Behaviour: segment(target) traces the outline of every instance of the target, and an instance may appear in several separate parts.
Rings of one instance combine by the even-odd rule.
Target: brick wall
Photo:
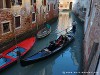
[[[15,28],[14,21],[14,17],[11,9],[2,9],[4,10],[0,10],[1,12],[0,13],[0,42],[4,42],[4,41],[9,39],[15,36],[13,35],[16,34],[16,36],[22,34],[27,31],[31,30],[32,28],[32,13],[31,13],[28,15],[22,14],[24,15],[20,14],[17,15],[20,15],[21,19],[21,27],[16,29]],[[2,25],[1,21],[2,23],[4,21],[10,21],[11,23],[11,32],[4,34],[2,32],[2,27],[1,23]],[[34,24],[33,23],[33,25],[34,25]],[[15,31],[15,32],[14,33],[14,31]]]
[[[7,9],[5,10],[0,10],[0,39],[0,43],[8,39],[13,37],[13,31],[7,34],[3,34],[2,29],[2,23],[1,22],[6,21],[10,21],[11,23],[11,29],[13,29],[13,16],[11,10]]]

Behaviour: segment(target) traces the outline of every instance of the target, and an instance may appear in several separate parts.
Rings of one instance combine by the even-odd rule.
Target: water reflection
[[[59,14],[59,18],[58,23],[57,32],[61,32],[63,30],[68,29],[72,27],[72,19],[70,15],[69,17],[69,12],[60,12]],[[65,31],[64,31],[60,34],[65,34],[67,32]]]
[[[29,75],[27,74],[32,75],[32,74],[35,75],[53,75],[53,67],[56,63],[55,62],[57,58],[62,54],[60,53],[64,53],[63,52],[59,53],[61,52],[57,53],[57,55],[54,55],[48,59],[42,61],[38,63],[28,66],[24,68],[20,67],[21,72],[22,71],[26,71],[25,72],[21,74],[23,75]]]

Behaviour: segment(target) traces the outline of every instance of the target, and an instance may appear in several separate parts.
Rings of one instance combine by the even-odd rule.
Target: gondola
[[[6,50],[0,54],[0,71],[1,71],[14,63],[18,60],[18,56],[17,52],[19,51],[20,53],[20,57],[23,57],[30,49],[34,44],[35,42],[35,37],[30,37],[32,38],[29,38],[25,40],[10,48]]]
[[[29,57],[23,59],[22,57],[20,60],[21,66],[27,66],[37,62],[51,56],[59,51],[66,46],[71,42],[74,40],[74,36],[71,31],[70,33],[68,33],[64,35],[59,37],[58,39],[51,42],[50,41],[50,45],[47,47],[46,47],[37,53]],[[63,37],[63,39],[60,38]]]
[[[49,24],[45,24],[47,25],[41,30],[37,33],[37,37],[38,39],[41,38],[45,37],[50,34],[51,30],[51,26]]]

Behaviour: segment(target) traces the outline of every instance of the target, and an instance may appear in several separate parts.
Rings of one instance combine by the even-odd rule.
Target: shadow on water
[[[59,32],[63,30],[72,26],[72,21],[75,20],[76,20],[78,24],[77,25],[77,29],[75,37],[75,41],[70,44],[70,45],[66,47],[62,50],[56,54],[49,58],[34,64],[26,67],[21,67],[20,64],[17,64],[5,70],[4,72],[0,73],[0,75],[8,75],[6,74],[13,75],[78,75],[74,73],[75,72],[77,72],[81,71],[82,63],[82,48],[83,32],[83,28],[82,23],[73,13],[69,12],[60,12],[59,15],[59,17],[58,21],[53,24],[52,25],[52,31],[50,35],[40,40],[37,40],[37,41],[34,46],[31,50],[25,57],[27,57],[36,53],[45,47],[48,46],[50,41],[54,40],[60,35],[65,33],[65,31],[59,34],[56,33]],[[73,73],[69,74],[65,73],[68,72],[73,72]]]

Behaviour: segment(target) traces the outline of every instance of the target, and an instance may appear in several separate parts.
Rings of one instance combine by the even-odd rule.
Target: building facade
[[[67,10],[71,10],[72,9],[73,1],[73,0],[59,0],[60,4],[59,2],[59,9],[62,10],[66,9]]]
[[[3,42],[9,39],[14,37],[15,33],[16,35],[16,36],[21,34],[31,29],[32,29],[32,25],[35,25],[35,21],[36,21],[35,17],[32,17],[33,13],[32,15],[32,11],[34,11],[34,9],[32,9],[31,0],[11,0],[13,1],[7,0],[0,0],[2,1],[0,5],[1,5],[0,8],[0,42]],[[33,22],[34,20],[34,24]]]
[[[100,59],[99,60],[100,56],[100,0],[89,0],[88,5],[89,5],[87,9],[85,22],[84,29],[84,35],[85,33],[84,42],[84,71],[89,72],[97,72],[98,63]],[[90,73],[92,74],[86,74],[89,75],[94,75],[94,73]]]
[[[77,14],[79,18],[83,21],[85,21],[85,18],[87,9],[86,9],[88,6],[88,1],[90,0],[77,0],[74,4],[73,8],[73,12],[75,12],[76,16]]]
[[[1,0],[0,5],[0,45],[5,42],[10,40],[16,36],[19,36],[23,34],[23,37],[25,33],[29,31],[34,29],[37,30],[38,30],[38,28],[39,26],[44,24],[46,22],[58,16],[58,0]],[[2,47],[1,45],[0,47]]]
[[[59,12],[57,11],[59,11],[58,4],[59,0],[37,0],[36,3],[37,7],[36,5],[37,9],[36,8],[37,12],[36,10],[37,14],[37,26],[41,25],[48,21],[49,21],[54,18],[58,16]]]

